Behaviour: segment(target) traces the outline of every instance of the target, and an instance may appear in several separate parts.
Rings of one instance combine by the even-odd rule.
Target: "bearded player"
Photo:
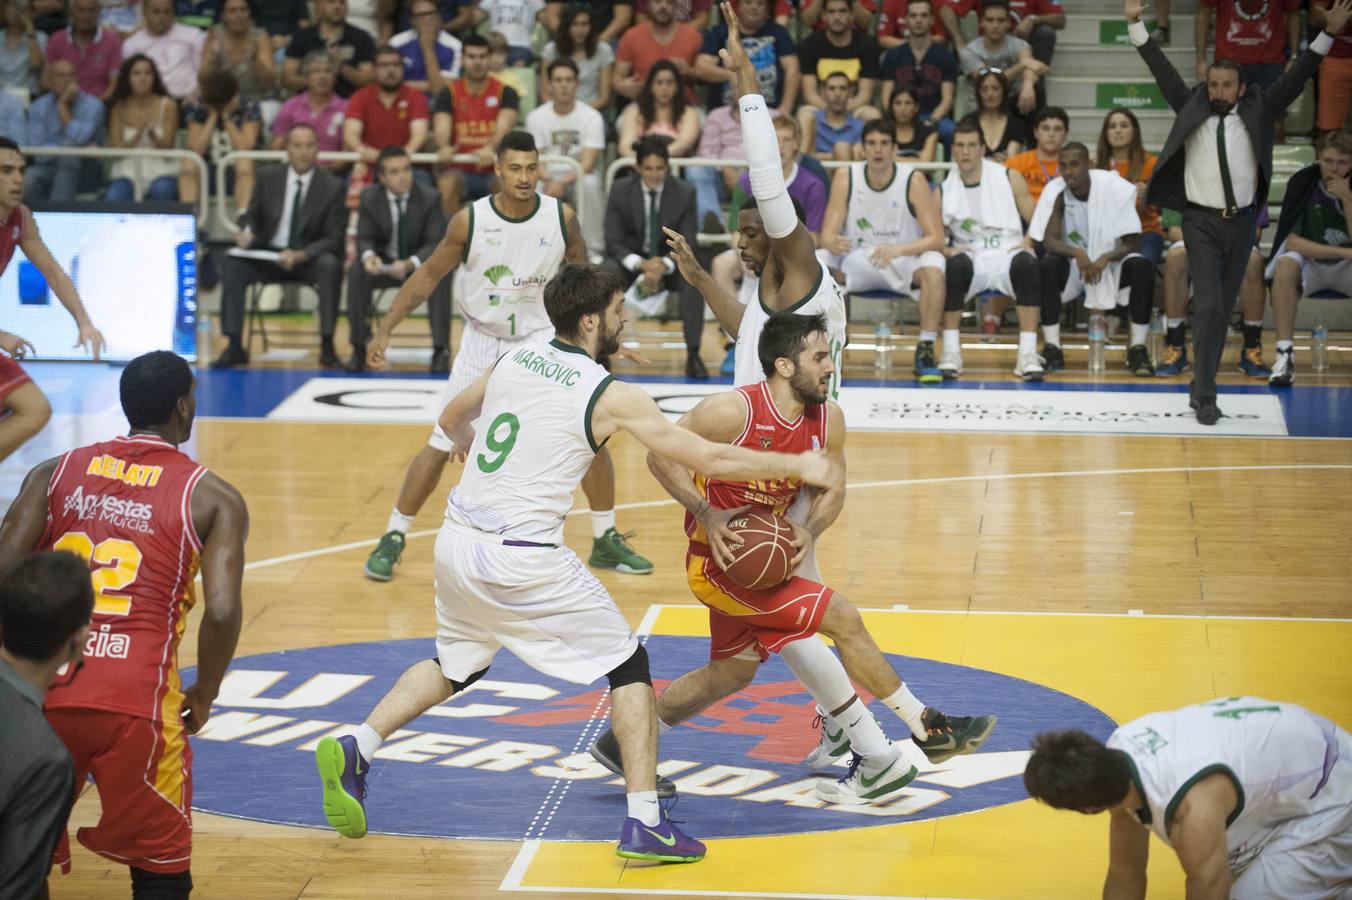
[[[851,684],[852,679],[884,702],[909,728],[917,745],[933,763],[977,749],[994,729],[995,716],[950,717],[919,702],[886,661],[852,603],[823,584],[795,573],[777,587],[759,590],[741,587],[725,574],[737,539],[728,528],[729,520],[750,510],[784,516],[805,486],[795,479],[743,483],[696,476],[674,461],[650,452],[648,465],[659,482],[686,509],[687,581],[696,598],[710,610],[710,663],[673,681],[658,701],[659,728],[668,729],[750,684],[761,662],[778,652],[816,700],[824,720],[822,744],[808,761],[822,768],[854,751],[847,776],[818,783],[818,798],[835,803],[879,803],[895,798],[918,773],[886,736]],[[844,469],[845,421],[840,407],[828,399],[835,368],[823,315],[776,314],[765,321],[757,344],[766,380],[706,398],[678,424],[711,442],[784,453],[822,451]],[[804,522],[790,521],[796,536],[795,571],[819,534],[837,518],[844,501],[844,480],[832,488],[814,492]],[[622,769],[618,744],[608,731],[592,748],[593,756],[612,770]],[[815,634],[829,636],[840,650],[839,660]],[[669,781],[659,786],[664,793],[675,792]]]
[[[87,346],[96,362],[104,346],[104,338],[91,321],[70,278],[54,258],[42,239],[30,209],[22,203],[26,163],[16,143],[7,137],[0,137],[0,274],[6,270],[17,248],[37,267],[62,304],[74,318],[79,328],[77,346]],[[33,352],[33,346],[21,337],[0,329],[0,393],[0,460],[5,459],[42,429],[50,418],[51,410],[48,400],[16,361]]]
[[[186,738],[205,724],[236,645],[241,622],[241,587],[248,513],[238,491],[177,449],[190,435],[196,408],[192,370],[182,358],[163,350],[134,358],[120,377],[121,404],[131,427],[127,435],[72,450],[31,470],[0,528],[0,569],[37,550],[68,551],[84,559],[91,569],[95,601],[83,669],[55,683],[46,695],[46,717],[73,757],[77,797],[89,775],[98,787],[103,811],[97,826],[78,829],[79,842],[110,861],[130,867],[133,896],[169,900],[187,898],[191,890],[191,752]],[[200,569],[206,606],[198,637],[196,682],[183,689],[177,665],[178,644],[195,601],[194,579]],[[54,860],[68,871],[71,854],[64,835]]]

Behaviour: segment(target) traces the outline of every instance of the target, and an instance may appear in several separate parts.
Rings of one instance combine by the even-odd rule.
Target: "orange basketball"
[[[789,577],[790,563],[796,552],[792,544],[795,532],[785,519],[767,512],[752,511],[733,518],[727,525],[742,543],[732,550],[733,560],[725,570],[728,577],[742,587],[760,590],[777,586]]]

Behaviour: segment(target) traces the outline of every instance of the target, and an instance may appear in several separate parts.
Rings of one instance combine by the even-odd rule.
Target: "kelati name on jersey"
[[[533,373],[568,387],[573,387],[581,376],[581,372],[577,369],[565,365],[559,362],[540,355],[529,349],[523,348],[515,353],[511,358],[512,362]]]
[[[163,470],[161,466],[145,466],[137,464],[128,464],[122,459],[109,455],[100,455],[91,459],[86,471],[87,475],[109,478],[134,486],[156,486]]]

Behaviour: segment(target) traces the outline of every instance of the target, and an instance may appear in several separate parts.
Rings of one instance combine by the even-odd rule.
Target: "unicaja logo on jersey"
[[[1086,239],[1076,231],[1072,230],[1067,236],[1068,240],[1077,244],[1084,244]]]
[[[865,217],[861,217],[857,219],[855,224],[857,229],[861,231],[871,230],[873,227],[870,221]]]
[[[969,217],[963,220],[962,221],[959,226],[961,230],[971,233],[975,231],[979,224],[977,220]]]
[[[507,265],[497,265],[485,270],[484,275],[495,288],[503,278],[513,276],[512,270]]]

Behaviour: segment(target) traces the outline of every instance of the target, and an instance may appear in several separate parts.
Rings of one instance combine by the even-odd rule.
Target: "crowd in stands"
[[[729,103],[730,74],[718,57],[728,33],[706,0],[613,0],[575,5],[539,0],[0,0],[0,132],[32,147],[187,148],[214,168],[233,150],[292,149],[292,136],[303,128],[315,152],[352,151],[357,163],[318,162],[317,171],[342,181],[341,204],[354,215],[368,186],[386,186],[391,149],[437,155],[437,165],[408,165],[419,197],[438,195],[443,217],[493,189],[496,148],[514,128],[530,131],[542,153],[576,158],[583,172],[558,164],[541,169],[541,191],[587,208],[584,237],[594,258],[608,257],[652,293],[674,290],[685,314],[693,300],[668,265],[659,272],[651,234],[617,240],[611,217],[642,212],[617,209],[617,196],[642,204],[642,190],[601,192],[608,146],[619,154],[728,160],[743,159],[738,109]],[[1033,204],[1057,177],[1071,125],[1067,113],[1045,101],[1067,12],[1056,0],[738,0],[744,42],[776,120],[787,181],[827,255],[845,261],[841,235],[821,230],[838,191],[821,162],[873,163],[866,134],[901,162],[955,161],[954,136],[963,122],[978,139],[983,158],[1018,174]],[[27,196],[36,202],[96,194],[115,201],[198,201],[197,166],[177,160],[132,156],[112,161],[34,156]],[[1270,87],[1302,44],[1301,0],[1268,3],[1259,22],[1231,0],[1200,0],[1197,74],[1204,76],[1210,58],[1205,24],[1215,24],[1215,56],[1237,60],[1244,83]],[[687,196],[699,231],[736,231],[737,210],[750,195],[742,165],[642,173],[638,180]],[[1155,163],[1132,111],[1109,111],[1086,161],[1136,184],[1139,202]],[[1318,130],[1341,130],[1352,99],[1352,34],[1343,33],[1318,70]],[[1163,269],[1170,348],[1181,348],[1177,270],[1168,278],[1170,214],[1139,203],[1139,256]],[[227,190],[236,221],[257,224],[260,174],[248,159],[227,167]],[[362,281],[406,275],[393,245],[374,248],[383,268],[363,264]],[[984,306],[983,329],[994,332],[1014,298],[1013,286]],[[1306,0],[1310,28],[1321,25],[1330,0]],[[1154,38],[1169,43],[1169,5],[1161,0]],[[720,279],[740,280],[736,262],[725,255],[714,261]],[[328,324],[336,318],[336,298],[321,304]],[[1170,349],[1161,368],[1177,370],[1181,359]],[[337,286],[342,278],[325,268],[324,283]],[[1290,275],[1291,262],[1268,268]]]

